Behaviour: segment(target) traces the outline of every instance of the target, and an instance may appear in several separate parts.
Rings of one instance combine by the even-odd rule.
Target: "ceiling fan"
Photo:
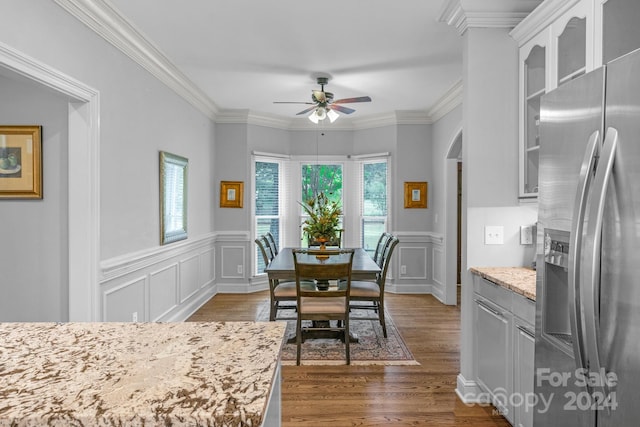
[[[317,77],[317,83],[321,86],[321,90],[312,90],[312,102],[281,102],[275,101],[274,103],[302,104],[313,105],[295,115],[302,115],[311,112],[308,119],[316,123],[328,117],[333,123],[339,116],[336,111],[346,114],[352,113],[356,110],[342,105],[343,104],[361,102],[371,102],[370,96],[365,96],[333,100],[333,93],[324,91],[324,86],[328,84],[329,77]]]

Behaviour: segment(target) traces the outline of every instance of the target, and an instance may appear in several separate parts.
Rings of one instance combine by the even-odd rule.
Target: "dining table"
[[[286,247],[281,249],[278,253],[265,269],[269,280],[290,281],[295,281],[296,277],[292,250],[298,248]],[[381,271],[381,269],[364,248],[354,248],[354,256],[352,266],[352,280],[376,280],[377,276]],[[336,336],[329,331],[306,331],[304,335],[310,338],[335,338]],[[356,334],[350,333],[350,342],[355,343],[359,342]],[[286,341],[290,343],[295,343],[295,336],[290,338]],[[323,262],[319,258],[318,263]],[[340,338],[344,341],[344,336]]]
[[[295,269],[292,251],[297,248],[288,247],[281,249],[265,270],[270,281],[276,279],[281,281],[288,280],[292,281],[295,280]],[[375,261],[371,257],[364,248],[354,248],[354,255],[352,267],[352,280],[375,280],[381,269]]]

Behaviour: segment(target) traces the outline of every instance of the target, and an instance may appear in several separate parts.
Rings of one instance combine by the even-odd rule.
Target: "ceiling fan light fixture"
[[[327,117],[328,117],[331,123],[333,123],[336,119],[340,117],[338,113],[336,113],[333,109],[329,109],[327,113]]]
[[[308,117],[309,120],[315,124],[318,124],[319,120],[317,114],[316,116],[315,109]]]
[[[327,116],[326,112],[326,108],[322,107],[318,107],[315,111],[315,113],[320,121],[325,119]]]

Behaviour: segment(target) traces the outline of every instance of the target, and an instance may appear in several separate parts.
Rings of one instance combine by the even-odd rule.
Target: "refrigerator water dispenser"
[[[572,340],[571,335],[568,278],[569,233],[565,231],[546,229],[544,235],[544,280],[546,285],[544,291],[543,320],[542,331],[544,336],[555,345],[560,347],[564,352],[572,352]]]

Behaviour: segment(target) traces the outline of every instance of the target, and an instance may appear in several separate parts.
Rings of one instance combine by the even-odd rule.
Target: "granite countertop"
[[[536,271],[530,268],[522,267],[471,267],[470,271],[490,281],[515,292],[528,298],[534,300],[536,299]]]
[[[263,418],[277,370],[285,327],[284,322],[185,322],[181,323],[0,323],[0,426],[71,425],[96,426],[198,426],[259,426]]]

